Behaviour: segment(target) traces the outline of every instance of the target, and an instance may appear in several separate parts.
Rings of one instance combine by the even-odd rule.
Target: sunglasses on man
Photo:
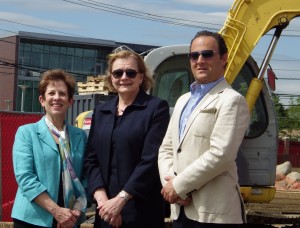
[[[194,52],[190,52],[188,55],[189,59],[194,62],[195,61],[197,61],[201,55],[204,59],[209,59],[213,57],[216,52],[213,50],[202,50],[204,51]]]
[[[132,69],[126,69],[125,71],[122,69],[116,69],[118,70],[114,70],[112,73],[112,76],[117,79],[120,79],[124,74],[125,72],[126,77],[131,78],[131,79],[135,78],[138,72],[136,70]]]

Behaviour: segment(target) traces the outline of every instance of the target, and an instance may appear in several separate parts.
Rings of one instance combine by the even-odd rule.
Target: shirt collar
[[[199,84],[195,82],[194,82],[190,85],[190,89],[192,96],[198,94],[199,94],[203,97],[205,95],[217,84],[221,81],[225,79],[226,78],[222,77],[217,80],[206,84]]]

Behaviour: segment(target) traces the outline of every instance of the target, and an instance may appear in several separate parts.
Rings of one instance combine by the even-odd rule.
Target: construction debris
[[[277,190],[300,190],[300,174],[299,172],[294,170],[292,166],[291,162],[287,161],[283,163],[278,165],[277,164],[276,173],[276,179],[275,186]]]

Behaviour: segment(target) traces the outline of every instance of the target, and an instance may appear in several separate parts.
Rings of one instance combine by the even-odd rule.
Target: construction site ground
[[[269,203],[245,203],[247,215],[248,225],[255,224],[251,227],[257,227],[256,224],[264,224],[270,226],[271,225],[277,227],[300,227],[300,191],[281,190],[277,190],[274,199]]]
[[[269,203],[247,203],[245,204],[247,215],[248,224],[244,224],[243,227],[247,228],[249,227],[253,228],[260,227],[265,228],[269,227],[286,228],[300,228],[300,191],[281,190],[277,190],[274,199]],[[94,219],[93,218],[94,214],[93,211],[90,211],[90,220],[87,221],[87,223],[81,225],[81,228],[86,227],[91,227]],[[172,223],[170,219],[165,219],[165,228],[172,228]]]
[[[269,227],[288,228],[300,228],[300,191],[285,191],[277,190],[274,199],[269,203],[245,203],[247,214],[248,224],[243,225],[243,227],[249,227],[253,228],[260,227],[265,228]],[[92,218],[94,215],[93,211],[90,211],[89,214],[90,220],[85,223],[81,225],[81,228],[88,228],[93,227],[93,220]],[[0,224],[0,228],[13,228],[13,223],[2,222]],[[166,228],[172,228],[172,222],[166,218]]]
[[[241,227],[249,227],[253,228],[260,227],[265,228],[269,227],[286,228],[300,228],[300,191],[282,190],[277,190],[274,199],[269,203],[245,203],[247,215],[248,224],[245,224]],[[89,228],[93,227],[93,223],[94,209],[89,209],[88,216],[88,220],[80,226],[82,228]],[[8,222],[0,222],[0,228],[12,228],[14,223]],[[172,222],[168,219],[166,219],[165,228],[172,228]]]

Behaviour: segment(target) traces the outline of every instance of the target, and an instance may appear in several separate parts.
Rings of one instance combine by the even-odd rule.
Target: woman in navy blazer
[[[44,73],[41,81],[39,85],[39,99],[46,112],[45,116],[41,120],[36,123],[24,125],[19,128],[16,134],[13,149],[13,163],[16,180],[18,184],[18,188],[12,212],[12,216],[14,223],[14,227],[20,228],[61,226],[62,227],[73,227],[76,223],[81,214],[80,209],[76,203],[78,198],[75,197],[75,203],[65,206],[66,201],[63,196],[65,189],[62,184],[67,182],[62,179],[63,162],[60,153],[62,153],[59,141],[63,131],[66,135],[65,139],[69,146],[70,161],[76,175],[80,181],[83,171],[84,152],[87,138],[85,132],[81,129],[70,126],[64,121],[67,110],[73,103],[73,98],[76,82],[73,77],[61,70],[51,70]],[[85,197],[85,194],[79,196]]]
[[[159,147],[166,131],[169,120],[169,107],[166,101],[150,96],[145,92],[153,86],[152,79],[141,56],[131,51],[123,50],[109,56],[107,75],[105,80],[112,91],[117,92],[118,96],[103,104],[98,105],[94,110],[87,148],[85,164],[88,177],[88,192],[93,195],[97,203],[95,227],[147,227],[151,228],[164,227],[164,203],[160,193],[162,187],[159,178],[157,162]]]

